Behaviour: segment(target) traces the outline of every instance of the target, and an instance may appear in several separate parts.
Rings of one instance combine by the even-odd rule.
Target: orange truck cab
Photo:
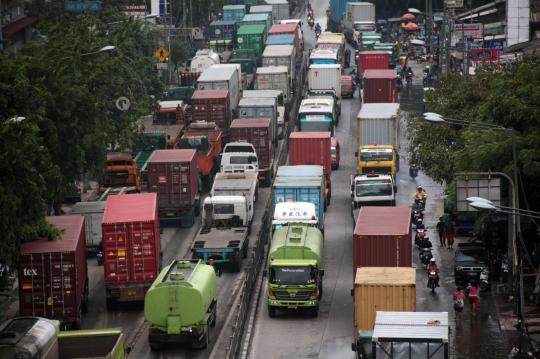
[[[108,154],[105,163],[105,175],[102,184],[103,187],[134,187],[134,191],[140,192],[140,180],[138,175],[136,162],[130,153],[113,152]]]
[[[353,77],[348,75],[345,75],[341,76],[341,94],[342,98],[349,97],[349,98],[353,98],[354,97],[354,93],[356,88]]]
[[[331,157],[331,166],[332,170],[336,170],[339,168],[340,158],[340,148],[339,143],[335,137],[331,137],[331,145],[330,149]]]
[[[210,188],[215,173],[219,170],[219,155],[222,149],[222,132],[214,122],[208,122],[198,121],[190,124],[185,130],[177,146],[180,149],[196,149],[197,166],[202,179],[203,188]]]

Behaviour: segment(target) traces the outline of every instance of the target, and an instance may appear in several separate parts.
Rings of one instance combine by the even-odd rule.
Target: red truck
[[[356,275],[356,269],[359,267],[412,267],[412,261],[411,216],[411,207],[391,207],[365,206],[360,208],[357,214],[353,238],[353,275]]]
[[[19,264],[19,304],[21,316],[36,316],[59,320],[63,325],[73,328],[79,327],[82,319],[82,313],[86,312],[89,292],[87,262],[85,243],[85,217],[80,215],[46,217],[47,222],[62,231],[61,238],[57,240],[51,240],[44,238],[22,243]]]
[[[274,155],[274,148],[272,145],[272,118],[244,118],[233,120],[230,130],[230,138],[231,142],[244,142],[251,143],[255,148],[258,160],[259,172],[259,179],[266,183],[268,185],[270,185],[273,173]]]
[[[199,121],[214,122],[223,132],[222,136],[224,142],[228,142],[228,137],[229,129],[232,118],[232,111],[229,96],[229,90],[225,89],[210,89],[208,90],[197,90],[195,91],[191,100],[192,108],[192,121]]]
[[[108,197],[104,212],[102,223],[102,243],[104,262],[104,279],[106,291],[106,300],[107,310],[113,310],[119,302],[143,301],[146,292],[159,273],[161,265],[160,242],[160,230],[157,212],[157,195],[153,193],[143,193]]]
[[[179,221],[180,226],[186,227],[190,227],[194,224],[195,216],[199,216],[200,206],[199,175],[197,168],[196,150],[191,149],[176,149],[172,150],[155,150],[147,164],[148,174],[148,179],[147,188],[148,192],[157,192],[159,220],[163,221]]]
[[[395,71],[386,69],[387,70],[365,70],[363,77],[363,103],[398,103],[397,80],[397,75]]]
[[[289,151],[288,164],[293,166],[296,165],[317,165],[322,166],[325,177],[325,194],[326,204],[329,205],[331,196],[331,173],[332,169],[331,148],[331,132],[292,132],[289,137]]]
[[[197,167],[201,178],[203,189],[210,189],[215,173],[219,171],[219,155],[222,149],[222,130],[212,122],[197,121],[190,124],[186,129],[177,147],[180,149],[196,149],[196,155]]]
[[[356,54],[357,74],[362,75],[365,70],[387,70],[389,66],[389,55],[387,52],[379,51],[361,51]]]
[[[295,36],[295,44],[294,46],[296,50],[296,55],[297,61],[301,61],[304,47],[303,41],[303,37],[301,31],[302,31],[298,23],[288,23],[284,24],[274,24],[270,29],[267,36],[278,34],[291,34]]]

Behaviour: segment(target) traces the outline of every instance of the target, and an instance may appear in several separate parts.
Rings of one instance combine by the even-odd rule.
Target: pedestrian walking
[[[444,231],[445,225],[443,216],[442,215],[439,219],[439,221],[436,226],[437,228],[440,241],[441,247],[446,247],[446,239]]]
[[[467,289],[469,300],[471,307],[471,313],[474,317],[476,313],[478,302],[478,287],[476,283],[472,283],[474,284],[469,283],[467,287]]]
[[[453,296],[455,315],[456,319],[457,319],[461,318],[461,314],[463,310],[464,306],[464,302],[465,294],[462,289],[459,286],[453,294]]]
[[[453,221],[450,219],[448,219],[445,224],[444,231],[445,236],[448,244],[448,249],[452,250],[453,248],[455,232],[455,227]]]

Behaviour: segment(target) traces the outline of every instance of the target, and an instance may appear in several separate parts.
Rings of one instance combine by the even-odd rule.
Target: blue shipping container
[[[358,0],[330,0],[330,17],[331,21],[337,23],[335,24],[339,24],[341,20],[342,14],[346,12],[346,3],[351,2],[358,2]]]
[[[223,6],[223,20],[228,21],[233,20],[238,22],[239,23],[243,18],[246,12],[245,5],[227,5]]]
[[[289,34],[273,34],[275,35],[270,35],[268,36],[266,41],[266,45],[295,45],[295,35]]]
[[[214,40],[221,39],[234,39],[236,36],[237,26],[237,22],[233,20],[232,21],[218,20],[214,21],[210,24],[209,35],[210,39]]]

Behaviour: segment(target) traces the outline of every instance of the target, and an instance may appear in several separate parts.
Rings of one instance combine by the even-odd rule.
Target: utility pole
[[[0,0],[0,50],[1,52],[4,48],[3,43],[3,36],[2,32],[3,24],[2,7],[2,0]]]

